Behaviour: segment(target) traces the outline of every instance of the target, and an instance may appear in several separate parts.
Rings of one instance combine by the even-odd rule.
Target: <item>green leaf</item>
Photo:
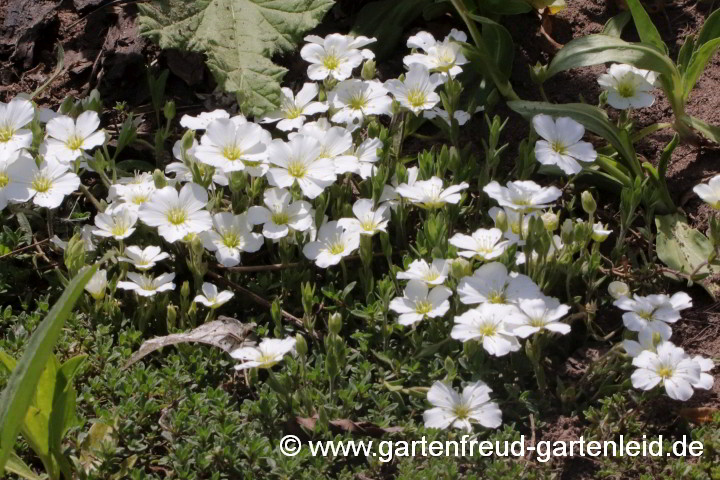
[[[563,104],[554,104],[542,102],[518,101],[512,101],[507,103],[511,109],[519,113],[529,120],[537,114],[545,114],[555,116],[567,116],[580,123],[590,131],[600,136],[611,143],[625,161],[628,168],[636,175],[642,176],[642,171],[639,164],[632,144],[626,132],[620,130],[610,121],[606,113],[601,109],[594,106],[579,103]]]
[[[658,232],[656,240],[656,251],[660,260],[672,269],[688,275],[693,274],[706,276],[710,274],[720,273],[720,268],[713,266],[705,266],[698,268],[707,261],[713,250],[712,242],[699,231],[690,227],[684,215],[678,214],[656,216],[655,221]],[[702,280],[701,283],[711,295],[716,296],[718,292],[718,286]]]
[[[407,0],[393,1],[382,0],[368,3],[358,13],[355,23],[352,29],[352,33],[377,38],[377,43],[372,46],[377,58],[382,59],[387,57],[394,52],[403,38],[405,28],[422,14],[425,7],[433,4],[433,0]]]
[[[30,468],[30,467],[26,465],[22,459],[13,452],[12,451],[6,464],[6,470],[11,473],[15,474],[27,480],[44,480],[48,477],[36,475]]]
[[[500,24],[485,17],[469,14],[468,16],[482,25],[482,35],[487,49],[491,54],[495,63],[503,75],[505,79],[509,78],[511,73],[514,55],[514,45],[512,37],[508,30]]]
[[[685,116],[684,119],[687,124],[693,128],[701,133],[707,139],[716,143],[720,143],[720,127],[714,126],[707,123],[693,116]]]
[[[640,43],[630,43],[617,38],[601,34],[595,34],[575,39],[566,44],[555,56],[548,67],[548,78],[560,72],[574,68],[602,64],[609,62],[624,63],[631,64],[639,68],[655,71],[667,76],[671,79],[678,78],[677,70],[671,60],[665,55],[652,46]]]
[[[715,10],[705,21],[697,37],[696,45],[700,46],[716,38],[720,37],[720,10]]]
[[[463,43],[466,58],[470,60],[473,67],[483,76],[490,79],[501,94],[506,98],[513,100],[518,100],[519,98],[513,89],[508,79],[496,63],[483,41],[477,47],[466,43]]]
[[[270,58],[276,54],[293,50],[305,32],[317,25],[333,4],[333,0],[154,0],[137,4],[140,11],[139,22],[141,33],[154,39],[163,48],[176,48],[206,54],[208,66],[220,86],[226,90],[237,94],[244,113],[257,116],[280,107],[281,100],[280,82],[287,70],[273,63]]]
[[[621,36],[622,32],[631,19],[631,15],[629,11],[624,11],[609,19],[604,26],[602,34],[619,38]]]
[[[714,54],[720,45],[720,38],[716,38],[705,43],[694,51],[685,70],[683,77],[683,99],[687,100],[698,79],[703,72],[707,64]]]
[[[685,41],[680,49],[678,53],[676,64],[679,72],[684,76],[688,63],[689,65],[690,60],[695,48],[695,36],[691,34],[686,37]]]
[[[632,15],[637,31],[642,42],[652,45],[664,52],[667,53],[667,46],[663,41],[657,29],[650,18],[647,12],[641,4],[639,0],[626,0],[628,6]]]
[[[95,265],[77,274],[43,320],[30,337],[26,351],[18,362],[9,379],[6,387],[0,396],[0,475],[2,475],[6,461],[11,452],[18,433],[33,396],[37,383],[41,376],[66,319],[78,298],[82,293],[85,285],[99,267]]]
[[[16,365],[15,359],[10,356],[6,353],[0,349],[0,364],[2,364],[5,370],[8,374],[12,372]]]
[[[61,446],[62,439],[68,430],[77,423],[76,412],[76,391],[72,384],[72,380],[82,364],[88,355],[78,355],[67,360],[60,368],[57,372],[57,378],[55,391],[53,401],[52,412],[50,416],[50,444],[52,448],[59,449]]]
[[[483,0],[479,6],[482,12],[489,15],[513,15],[526,13],[532,10],[532,6],[525,0]]]

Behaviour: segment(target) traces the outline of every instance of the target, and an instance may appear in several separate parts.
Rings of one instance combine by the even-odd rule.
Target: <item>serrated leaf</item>
[[[236,93],[244,114],[259,115],[278,108],[281,101],[280,82],[287,70],[273,63],[270,58],[275,54],[293,50],[306,31],[316,26],[333,4],[332,0],[153,0],[151,2],[138,4],[140,11],[139,21],[141,33],[154,39],[163,48],[174,48],[203,53],[207,56],[207,64],[219,85],[227,91]]]

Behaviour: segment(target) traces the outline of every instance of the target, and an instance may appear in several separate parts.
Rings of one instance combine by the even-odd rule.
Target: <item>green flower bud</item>
[[[329,328],[332,333],[338,335],[342,328],[342,316],[338,313],[334,313],[330,315],[328,323]]]
[[[497,213],[497,214],[495,218],[495,226],[502,231],[505,232],[508,230],[508,225],[507,216],[504,210],[500,209]]]
[[[538,61],[535,65],[530,67],[530,75],[531,81],[537,85],[543,84],[547,78],[547,72],[548,66],[542,64]]]
[[[541,217],[544,227],[547,231],[552,232],[556,230],[559,226],[559,216],[552,211],[548,211],[543,213]]]
[[[167,180],[167,179],[162,171],[158,169],[156,169],[153,173],[153,180],[156,188],[159,189],[163,188],[168,185]]]
[[[168,327],[174,328],[176,324],[177,314],[177,309],[174,305],[170,304],[166,307],[166,319]]]
[[[187,130],[183,136],[182,139],[182,148],[186,151],[190,150],[192,148],[194,139],[195,139],[195,132],[192,130]]]
[[[296,350],[298,354],[302,357],[306,355],[308,351],[308,347],[307,343],[305,339],[300,333],[296,334]]]
[[[170,121],[175,117],[176,113],[176,109],[175,102],[171,100],[170,100],[165,103],[163,111],[164,117],[165,115],[166,120]]]
[[[459,279],[468,276],[472,276],[472,266],[470,262],[464,258],[457,258],[452,261],[451,266],[451,274],[454,278]]]
[[[375,78],[376,72],[376,64],[373,59],[369,59],[364,62],[361,72],[361,76],[363,80],[369,81]]]
[[[196,257],[201,258],[205,251],[205,249],[202,241],[198,235],[197,235],[192,238],[190,244],[191,250]]]
[[[185,280],[182,285],[180,292],[182,297],[187,298],[189,297],[190,293],[190,288],[189,281]]]
[[[628,286],[625,282],[619,281],[612,281],[608,286],[608,292],[615,300],[622,298],[630,296],[630,290]]]
[[[589,191],[584,191],[581,195],[581,201],[583,209],[588,215],[593,215],[596,210],[597,206],[595,201],[592,195]]]

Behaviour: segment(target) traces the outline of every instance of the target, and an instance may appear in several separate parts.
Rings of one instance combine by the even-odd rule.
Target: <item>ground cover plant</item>
[[[10,478],[88,479],[387,478],[603,478],[720,479],[720,383],[716,381],[720,326],[717,309],[720,233],[718,56],[720,15],[712,2],[485,1],[151,1],[136,5],[75,0],[38,2],[0,1],[2,89],[0,108],[0,426],[0,470]],[[475,441],[518,442],[529,448],[551,441],[659,440],[668,456],[554,454],[434,455],[310,453],[308,441],[461,441],[466,434]],[[682,438],[703,445],[698,456],[666,449]],[[295,455],[282,454],[287,434],[307,445]]]

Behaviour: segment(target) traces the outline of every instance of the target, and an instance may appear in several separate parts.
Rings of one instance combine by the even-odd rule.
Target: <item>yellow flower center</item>
[[[300,117],[303,113],[302,109],[301,109],[294,105],[292,105],[288,107],[286,111],[286,115],[288,119],[294,119]]]
[[[563,155],[567,153],[567,148],[562,142],[558,141],[555,141],[551,142],[551,149],[559,154]]]
[[[348,104],[352,110],[361,110],[367,106],[368,100],[363,93],[359,93],[352,96]]]
[[[529,324],[533,327],[542,328],[546,325],[542,318],[531,318]]]
[[[84,138],[80,137],[76,135],[73,135],[67,140],[66,144],[69,149],[74,151],[75,150],[81,149],[82,146],[84,142]]]
[[[240,242],[240,236],[236,232],[232,231],[228,231],[223,234],[222,239],[224,245],[229,248],[235,248],[239,246]]]
[[[425,276],[425,281],[430,282],[431,282],[439,278],[440,276],[439,272],[432,270],[430,270]]]
[[[243,151],[235,145],[227,146],[223,149],[222,153],[225,158],[231,161],[235,161],[241,158],[243,154]]]
[[[635,94],[635,90],[634,86],[630,83],[621,83],[616,86],[616,90],[618,94],[622,97],[627,98],[633,97]]]
[[[4,172],[0,172],[0,188],[2,188],[6,187],[9,183],[10,179],[8,175]]]
[[[345,246],[341,241],[337,241],[333,243],[332,243],[328,246],[328,250],[330,254],[337,255],[342,254],[345,250]]]
[[[425,92],[421,90],[416,89],[414,90],[410,90],[407,95],[407,100],[409,104],[413,107],[419,108],[424,106],[427,101],[427,96]]]
[[[426,300],[422,300],[424,301],[417,301],[415,307],[416,313],[424,315],[428,314],[432,309],[433,307],[432,303]]]
[[[187,214],[185,210],[178,207],[169,209],[167,213],[167,218],[169,222],[173,225],[180,225],[184,223],[187,219]]]
[[[115,236],[120,236],[125,235],[128,230],[128,226],[123,222],[120,222],[115,224],[111,230],[112,235]]]
[[[461,405],[455,405],[452,410],[454,415],[458,418],[457,419],[463,420],[468,418],[470,413],[470,411],[469,407],[463,404],[459,404]]]
[[[9,126],[5,126],[5,127],[0,128],[0,142],[4,143],[10,141],[14,135],[15,134],[15,130]]]
[[[52,181],[50,178],[43,176],[37,176],[32,180],[31,184],[31,188],[35,190],[36,192],[40,193],[44,193],[50,190],[52,186]]]
[[[666,367],[662,367],[657,370],[657,374],[660,378],[665,379],[672,377],[673,373],[674,373],[672,368]]]
[[[323,59],[323,66],[329,70],[334,70],[338,68],[340,64],[340,58],[333,53],[328,53]]]
[[[137,194],[131,198],[132,203],[136,205],[140,205],[148,201],[149,199],[149,195],[145,194]]]
[[[497,330],[497,329],[496,325],[488,324],[490,325],[484,325],[480,327],[479,332],[482,336],[492,336],[496,334]]]
[[[287,213],[283,212],[276,212],[271,215],[271,221],[277,225],[284,225],[288,223],[289,221],[289,216]]]
[[[305,163],[301,161],[293,160],[288,163],[287,171],[290,176],[297,178],[303,178],[307,173],[308,168]]]

